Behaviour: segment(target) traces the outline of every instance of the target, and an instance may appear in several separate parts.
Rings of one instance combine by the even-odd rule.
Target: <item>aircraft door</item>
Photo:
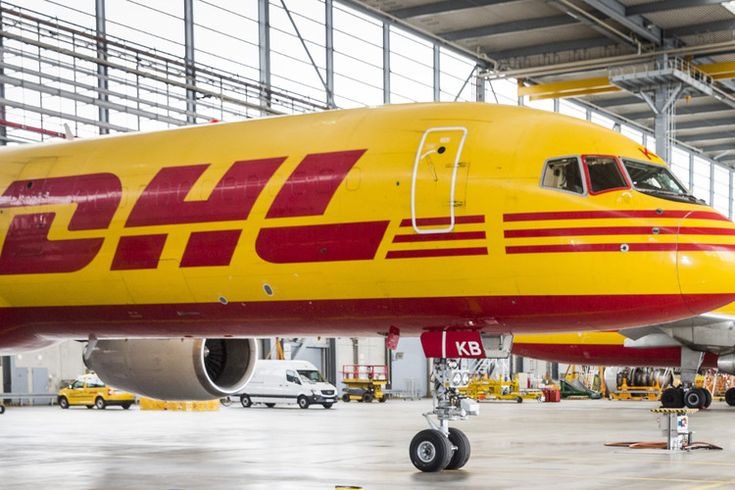
[[[455,222],[455,192],[458,170],[463,147],[467,134],[467,129],[463,127],[442,127],[425,130],[416,154],[412,176],[411,203],[412,226],[416,233],[423,234],[452,232]],[[430,221],[426,218],[442,218]]]

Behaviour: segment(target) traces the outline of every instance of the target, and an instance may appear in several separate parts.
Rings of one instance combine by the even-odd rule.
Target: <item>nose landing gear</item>
[[[424,472],[435,472],[447,469],[460,469],[467,463],[471,454],[470,442],[466,435],[458,429],[449,427],[449,421],[465,420],[468,416],[479,415],[479,406],[477,402],[459,394],[458,388],[466,387],[469,381],[470,373],[464,366],[465,361],[458,359],[436,358],[433,362],[433,380],[434,384],[433,411],[423,414],[430,427],[416,434],[410,444],[409,455],[412,462],[417,469]]]
[[[712,394],[705,388],[695,388],[694,383],[696,375],[702,363],[703,355],[701,352],[694,351],[686,347],[681,347],[681,380],[684,387],[673,388],[669,388],[663,391],[661,395],[661,400],[662,408],[694,408],[701,409],[708,408],[712,402]]]

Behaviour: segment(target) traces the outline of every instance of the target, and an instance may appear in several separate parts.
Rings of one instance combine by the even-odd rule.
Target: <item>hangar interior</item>
[[[668,160],[677,178],[697,196],[728,217],[733,218],[735,145],[735,57],[734,50],[735,4],[725,1],[691,0],[666,1],[476,0],[469,1],[375,0],[255,0],[237,3],[215,0],[166,0],[154,4],[132,0],[82,0],[74,3],[34,0],[22,2],[0,2],[2,26],[0,73],[0,142],[10,145],[64,138],[68,129],[74,137],[149,130],[265,116],[394,103],[437,101],[481,101],[491,104],[523,105],[583,119],[618,131]],[[404,391],[426,394],[426,367],[402,375],[403,355],[412,356],[419,343],[404,338],[397,360],[374,339],[343,339],[330,345],[319,339],[294,339],[285,348],[325,369],[329,378],[336,381],[342,365],[353,363],[393,363],[393,382]],[[16,359],[4,358],[4,391],[43,391],[43,369],[48,370],[48,390],[53,390],[75,370],[83,370],[77,347],[72,345]],[[511,368],[540,376],[558,377],[559,366],[533,360],[516,359]]]
[[[345,0],[163,0],[148,2],[141,0],[0,0],[0,145],[14,145],[302,113],[387,104],[439,101],[468,101],[529,107],[585,120],[619,132],[641,145],[641,159],[653,152],[668,161],[674,174],[691,193],[732,220],[735,210],[735,1],[722,0]],[[509,423],[473,422],[470,426],[493,434],[475,446],[478,454],[495,465],[450,474],[440,481],[406,476],[404,462],[394,457],[393,447],[403,445],[416,414],[374,411],[366,406],[352,409],[362,423],[376,429],[362,433],[324,411],[314,415],[315,422],[272,426],[266,411],[255,411],[250,423],[270,428],[268,436],[242,437],[238,415],[232,410],[207,427],[222,438],[186,455],[178,449],[199,436],[196,418],[138,421],[173,449],[162,461],[151,447],[141,446],[134,433],[118,435],[105,419],[84,419],[85,412],[72,413],[70,425],[29,449],[30,458],[8,465],[8,481],[22,486],[28,469],[48,460],[46,443],[67,450],[76,427],[87,426],[96,434],[119,437],[121,453],[95,439],[78,453],[92,460],[100,451],[124,458],[151,452],[150,462],[139,466],[141,485],[189,484],[180,468],[217,459],[217,465],[205,467],[206,484],[224,486],[239,477],[263,489],[277,476],[286,488],[322,488],[334,478],[388,488],[444,488],[447,483],[486,489],[489,481],[511,488],[548,484],[547,475],[565,479],[573,487],[662,484],[684,489],[695,483],[711,488],[732,484],[732,464],[723,456],[710,461],[698,455],[693,464],[727,474],[703,477],[699,466],[678,467],[673,459],[621,454],[610,464],[610,454],[580,435],[595,432],[610,410],[571,402],[575,431],[550,455],[547,443],[560,437],[552,425],[568,423],[562,411],[534,406],[521,413],[508,404],[492,413]],[[384,338],[259,338],[261,358],[307,359],[341,390],[344,364],[389,365],[391,391],[405,399],[422,398],[430,394],[430,366],[417,339],[401,338],[397,350],[387,351]],[[1,358],[2,388],[5,393],[53,393],[86,369],[82,360],[83,343],[70,341],[40,351]],[[502,374],[524,373],[524,380],[557,379],[567,366],[514,356]],[[608,437],[629,440],[631,427],[641,432],[646,425],[634,410],[617,410],[624,413],[606,428]],[[0,427],[0,437],[20,444],[40,421],[35,414],[12,427]],[[318,470],[335,439],[343,450],[329,479]],[[96,489],[126,470],[110,462],[100,477],[88,477],[83,483]],[[700,425],[710,434],[727,425],[728,414],[721,410]],[[258,471],[222,448],[227,445],[241,449],[266,470]],[[295,463],[287,468],[267,466],[285,454]],[[381,469],[363,464],[366,443]],[[53,471],[42,470],[38,481],[53,484]],[[618,475],[617,460],[637,476]],[[79,458],[68,467],[73,471],[87,463]],[[223,477],[222,462],[228,463],[230,481]],[[520,478],[532,466],[540,472]],[[31,399],[41,406],[53,398]],[[328,438],[320,428],[333,427]],[[303,451],[314,443],[319,450]],[[578,448],[590,457],[579,458]]]

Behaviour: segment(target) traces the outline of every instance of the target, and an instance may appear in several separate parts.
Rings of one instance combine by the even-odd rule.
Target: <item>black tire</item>
[[[371,403],[373,400],[373,396],[371,393],[365,392],[362,397],[362,401],[366,403]]]
[[[225,407],[228,407],[232,405],[232,398],[229,396],[225,397],[220,399],[220,404]]]
[[[58,398],[58,403],[61,409],[67,409],[69,408],[69,404],[68,399],[64,396],[62,396]]]
[[[385,403],[387,399],[387,395],[384,394],[381,398],[378,399],[379,403]]]
[[[729,388],[725,393],[725,399],[726,403],[730,406],[735,406],[735,387],[731,388]]]
[[[449,428],[449,435],[448,437],[451,444],[456,448],[449,463],[446,467],[446,469],[455,470],[462,468],[469,460],[471,453],[471,448],[469,440],[465,434],[461,430],[454,428]]]
[[[243,408],[248,408],[252,406],[252,402],[249,396],[245,394],[244,394],[240,396],[240,401]]]
[[[442,470],[447,467],[453,457],[452,445],[447,437],[441,431],[434,429],[426,429],[416,434],[412,440],[409,449],[409,454],[412,464],[419,470],[423,472],[437,472]]]
[[[662,408],[684,408],[684,391],[680,388],[668,388],[662,392],[660,401],[661,401]]]
[[[0,405],[0,415],[4,414],[5,410],[5,407],[2,405]]]
[[[266,407],[270,408],[274,408],[276,404],[274,403],[265,403]]]
[[[309,400],[303,395],[298,397],[297,402],[299,408],[304,409],[308,409],[310,405],[310,404]]]
[[[713,399],[711,392],[705,388],[703,388],[703,391],[706,397],[705,401],[704,408],[709,408],[712,403]]]
[[[685,405],[689,408],[695,408],[699,409],[703,408],[704,404],[706,400],[706,396],[701,389],[693,388],[688,391],[685,395],[684,398]]]
[[[333,403],[324,403],[322,404],[325,409],[331,409],[333,405]]]
[[[120,406],[125,410],[129,410],[130,409],[132,404],[130,403],[124,403]]]
[[[86,405],[85,407],[88,409],[93,409],[94,407],[94,405]]]
[[[342,399],[343,402],[347,403],[351,401],[350,396],[349,394],[343,394]]]
[[[523,398],[520,396],[519,395],[516,399],[516,402],[520,404],[521,403],[523,402]]]
[[[105,401],[102,397],[97,397],[95,400],[95,406],[98,410],[102,410],[106,409],[107,405]]]

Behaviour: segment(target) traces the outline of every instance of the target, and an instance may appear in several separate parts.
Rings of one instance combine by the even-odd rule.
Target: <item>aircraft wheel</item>
[[[662,392],[660,401],[663,408],[682,408],[685,406],[684,401],[684,393],[682,389],[678,388],[668,388]]]
[[[248,408],[252,406],[252,402],[249,396],[245,394],[244,394],[240,396],[240,401],[243,408]]]
[[[61,409],[68,409],[69,407],[69,403],[67,398],[63,396],[58,398],[58,403]]]
[[[685,405],[689,408],[696,408],[700,409],[703,408],[706,400],[706,395],[704,394],[702,389],[696,388],[691,389],[685,394],[684,399]]]
[[[735,386],[734,388],[730,388],[726,391],[725,395],[725,399],[726,403],[730,406],[735,406]]]
[[[446,469],[455,470],[462,468],[469,460],[471,453],[471,448],[469,440],[465,434],[461,430],[454,428],[449,428],[449,435],[448,437],[451,444],[456,448],[449,463],[446,467]]]
[[[706,398],[705,401],[704,408],[709,408],[712,403],[713,399],[711,392],[705,388],[703,390]]]
[[[409,453],[412,464],[419,470],[423,472],[437,472],[442,470],[447,467],[451,460],[453,455],[452,445],[449,440],[441,431],[434,429],[426,429],[416,434],[412,440],[410,446]]]

